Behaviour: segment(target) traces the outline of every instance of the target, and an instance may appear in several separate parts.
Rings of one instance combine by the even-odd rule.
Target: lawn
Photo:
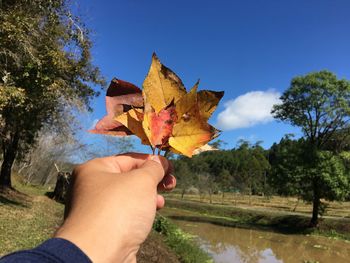
[[[265,211],[267,210],[289,212],[311,215],[312,209],[312,204],[309,202],[305,202],[294,197],[266,196],[252,196],[233,193],[225,193],[224,199],[221,194],[212,195],[212,203],[216,204],[233,206],[243,208],[248,208]],[[330,202],[322,199],[322,203],[326,205],[324,216],[341,217],[345,217],[350,218],[350,202]],[[183,200],[210,203],[210,198],[208,194],[201,197],[197,194],[185,194]],[[169,193],[167,197],[181,200],[181,194],[177,193]]]
[[[16,188],[21,190],[21,192],[13,191],[8,191],[0,193],[0,255],[3,255],[12,251],[34,247],[51,236],[62,221],[63,210],[64,206],[56,202],[43,195],[46,190],[45,188],[25,186],[20,186],[16,185]]]

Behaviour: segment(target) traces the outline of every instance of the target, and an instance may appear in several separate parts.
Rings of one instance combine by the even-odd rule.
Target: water
[[[186,221],[186,216],[197,215],[191,212],[175,209],[167,209],[162,213],[167,216],[174,216],[177,218],[182,215],[182,219],[172,219],[178,226],[186,232],[197,236],[200,246],[211,255],[215,262],[222,263],[231,262],[264,263],[276,263],[313,262],[328,263],[326,262],[335,263],[350,262],[350,242],[325,237],[275,233],[270,231],[265,231],[228,227],[215,225],[208,223]]]

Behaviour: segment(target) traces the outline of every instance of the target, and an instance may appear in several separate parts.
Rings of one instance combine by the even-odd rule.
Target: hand
[[[79,247],[93,262],[136,262],[136,254],[140,246],[145,240],[151,229],[155,216],[156,210],[164,207],[164,198],[157,194],[157,190],[172,190],[177,183],[172,173],[172,164],[162,156],[131,153],[91,160],[75,168],[72,177],[72,186],[66,208],[66,218],[61,228],[56,232],[55,236],[69,240]]]

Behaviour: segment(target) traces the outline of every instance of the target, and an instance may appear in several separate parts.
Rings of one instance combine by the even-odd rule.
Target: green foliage
[[[254,194],[261,194],[265,192],[265,179],[270,168],[266,152],[260,145],[251,145],[247,142],[243,142],[237,149],[205,152],[190,159],[186,157],[181,157],[174,161],[176,174],[179,184],[179,188],[187,188],[193,186],[199,189],[201,193],[206,192],[211,194],[219,190],[222,192],[234,191],[247,192]]]
[[[310,162],[309,158],[304,155],[307,151],[308,144],[302,139],[296,140],[291,140],[288,136],[281,140],[279,144],[274,144],[270,150],[271,173],[269,177],[269,183],[276,188],[279,194],[284,195],[295,195],[300,196],[305,200],[312,201],[314,197],[314,188],[316,183],[318,197],[327,199],[331,201],[336,200],[343,200],[349,195],[350,179],[350,175],[347,168],[348,153],[344,152],[339,155],[333,153],[329,151],[317,151]]]
[[[184,232],[175,225],[165,218],[165,217],[158,215],[155,220],[153,225],[153,229],[158,232],[165,236],[165,241],[170,248],[179,256],[181,262],[188,263],[192,263],[213,262],[208,255],[195,244],[193,240],[193,236],[188,234]]]
[[[57,1],[35,0],[17,0],[15,1],[3,1],[0,10],[0,22],[1,26],[0,37],[0,139],[3,146],[4,162],[2,169],[0,183],[9,184],[3,178],[8,175],[14,159],[18,153],[23,153],[34,143],[37,133],[45,124],[49,124],[54,129],[60,131],[61,123],[72,117],[75,109],[90,109],[89,105],[90,99],[98,94],[92,87],[93,84],[103,84],[98,68],[92,65],[90,50],[92,44],[89,37],[90,33],[80,19],[71,12],[67,1],[61,0]]]
[[[274,106],[272,112],[275,118],[288,122],[295,126],[301,127],[310,144],[320,149],[329,141],[334,133],[339,130],[349,128],[350,114],[350,82],[344,79],[340,80],[332,73],[328,71],[321,71],[302,76],[296,77],[292,79],[290,87],[285,91],[281,97],[282,103]]]
[[[272,112],[275,118],[284,121],[301,128],[304,134],[304,139],[300,151],[290,148],[292,154],[281,157],[279,163],[280,166],[278,170],[292,178],[289,182],[292,182],[291,187],[300,187],[299,193],[304,199],[313,201],[313,215],[310,223],[314,226],[318,224],[318,215],[322,206],[320,200],[322,198],[341,200],[348,194],[349,179],[349,175],[345,173],[344,166],[336,153],[342,150],[341,148],[347,145],[337,143],[349,138],[350,122],[350,82],[346,80],[338,80],[334,74],[328,71],[321,71],[302,76],[296,77],[292,79],[290,87],[285,91],[281,97],[282,103],[278,105],[274,105]],[[295,168],[291,167],[283,158],[288,159],[288,162],[295,161]],[[283,155],[283,149],[279,152]]]
[[[310,173],[309,177],[316,178],[321,193],[320,197],[331,201],[336,200],[344,200],[349,195],[350,191],[350,175],[346,172],[344,163],[341,157],[330,152],[322,151],[318,152],[316,161],[317,165],[314,169],[310,169],[309,172]]]
[[[302,146],[303,140],[292,140],[289,136],[285,136],[278,144],[274,143],[270,149],[269,154],[269,158],[271,166],[271,170],[268,178],[268,182],[275,188],[278,194],[283,195],[294,195],[301,196],[303,192],[302,186],[304,183],[303,177],[304,175],[303,169],[302,150]]]

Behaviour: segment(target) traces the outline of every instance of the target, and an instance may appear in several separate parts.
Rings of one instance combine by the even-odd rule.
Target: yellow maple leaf
[[[175,152],[191,157],[195,150],[203,146],[218,135],[218,130],[207,123],[207,121],[215,109],[219,101],[223,95],[223,92],[201,91],[197,93],[199,82],[196,83],[189,93],[186,93],[181,80],[169,69],[162,65],[158,58],[154,55],[152,59],[152,64],[143,85],[143,94],[153,94],[151,100],[149,95],[144,96],[144,111],[143,127],[148,138],[152,146],[164,150],[169,149]],[[176,114],[174,117],[174,109]],[[161,85],[159,79],[161,79]]]

